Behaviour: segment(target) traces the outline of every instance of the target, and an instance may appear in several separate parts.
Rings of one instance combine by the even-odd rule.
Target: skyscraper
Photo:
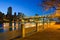
[[[12,14],[12,7],[8,7],[8,9],[7,14],[11,16]]]

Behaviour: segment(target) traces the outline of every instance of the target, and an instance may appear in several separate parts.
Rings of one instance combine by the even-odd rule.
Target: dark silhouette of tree
[[[44,7],[42,8],[48,9],[53,8],[51,7],[58,9],[56,8],[60,7],[60,0],[43,0],[42,4],[40,4]]]
[[[1,11],[0,13],[0,21],[4,20],[3,19],[3,15]]]
[[[60,0],[43,0],[41,5],[45,10],[49,10],[51,8],[55,8],[56,10],[60,10]],[[59,21],[60,19],[60,17],[56,17],[58,18]],[[51,18],[50,20],[52,20]]]
[[[0,13],[0,17],[2,17],[3,16],[1,11]]]
[[[0,12],[0,23],[3,23],[4,13]]]

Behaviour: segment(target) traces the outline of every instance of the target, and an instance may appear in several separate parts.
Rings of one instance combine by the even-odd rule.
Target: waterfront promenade
[[[60,40],[60,27],[59,29],[58,26],[60,26],[60,25],[53,25],[52,26],[42,31],[40,31],[32,35],[28,36],[24,38],[17,38],[13,40]],[[58,28],[54,28],[52,27],[56,27]]]
[[[0,33],[0,40],[60,40],[60,24],[59,24],[49,23],[51,24],[38,25],[36,26],[38,27],[35,26],[34,25],[36,24],[32,25],[30,25],[31,27],[26,28],[24,27],[26,26],[30,26],[28,25],[23,26],[22,24],[22,31],[21,29],[17,30],[7,31],[9,32]],[[34,26],[33,28],[32,26]],[[43,27],[44,25],[44,29]]]

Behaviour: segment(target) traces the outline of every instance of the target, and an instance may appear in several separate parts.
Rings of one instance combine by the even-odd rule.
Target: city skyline
[[[42,3],[42,0],[11,0],[13,1],[9,0],[0,0],[0,6],[1,4],[0,9],[0,11],[6,14],[7,14],[7,8],[11,6],[12,8],[12,13],[13,15],[15,11],[18,15],[18,12],[21,12],[28,16],[34,16],[36,13],[40,15],[43,15],[44,12],[44,15],[47,14],[45,15],[50,14],[55,12],[55,9],[52,8],[47,11],[43,10],[44,9],[40,6],[37,5],[40,3]]]

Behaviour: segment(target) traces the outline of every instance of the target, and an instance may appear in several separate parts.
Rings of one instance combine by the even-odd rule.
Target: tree
[[[3,21],[3,16],[2,18],[3,15],[1,11],[0,13],[0,23],[4,22]]]
[[[58,9],[56,8],[60,7],[60,0],[43,0],[42,4],[40,4],[44,7],[42,8],[48,9],[53,8],[51,7]]]
[[[60,11],[60,0],[43,0],[42,5],[41,3],[42,7],[46,10],[49,10],[50,8],[54,8],[58,10],[59,9]],[[60,20],[60,17],[58,17],[58,20]],[[52,20],[51,18],[50,20]]]

